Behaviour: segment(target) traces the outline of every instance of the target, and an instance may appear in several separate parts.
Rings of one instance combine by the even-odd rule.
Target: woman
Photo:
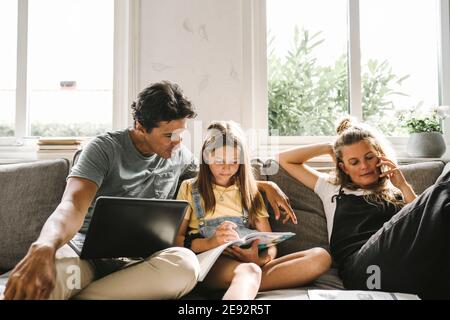
[[[373,129],[362,124],[353,124],[351,119],[343,119],[337,129],[338,137],[334,144],[317,144],[295,148],[278,154],[280,165],[298,180],[318,194],[324,205],[332,257],[339,267],[339,272],[346,288],[363,290],[374,289],[386,291],[418,294],[421,298],[450,298],[450,171],[443,174],[435,184],[418,197],[399,169],[383,138],[375,133]],[[337,164],[334,175],[320,173],[304,163],[315,156],[330,154]]]

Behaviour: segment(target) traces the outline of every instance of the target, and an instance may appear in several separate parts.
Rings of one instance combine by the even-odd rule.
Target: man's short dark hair
[[[181,89],[177,84],[167,81],[163,81],[151,85],[144,89],[138,94],[137,101],[133,102],[131,106],[134,121],[140,123],[149,133],[154,128],[159,127],[159,122],[164,121],[180,120],[186,118],[192,118],[196,117],[196,114],[191,103],[184,95]]]

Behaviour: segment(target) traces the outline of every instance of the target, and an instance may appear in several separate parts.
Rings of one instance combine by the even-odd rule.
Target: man
[[[67,244],[78,232],[86,233],[95,200],[100,196],[112,196],[154,198],[173,198],[180,179],[195,176],[196,167],[193,155],[181,142],[180,132],[186,129],[186,121],[196,116],[191,104],[176,84],[161,82],[145,88],[132,105],[134,124],[133,128],[105,134],[94,139],[87,145],[68,177],[65,191],[61,202],[45,223],[39,237],[31,246],[27,254],[12,271],[4,293],[5,299],[68,299],[75,296],[80,299],[177,299],[188,293],[196,285],[199,267],[196,257],[189,249],[177,247],[160,251],[147,258],[143,263],[125,267],[126,261],[115,259],[90,261],[81,259]],[[286,197],[276,185],[260,181],[260,188],[266,193],[278,219],[280,215],[279,206],[287,212],[286,218],[296,219]],[[71,285],[70,279],[74,265],[78,268],[80,276],[79,285]]]

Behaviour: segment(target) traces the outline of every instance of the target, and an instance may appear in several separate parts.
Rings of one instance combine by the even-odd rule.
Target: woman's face
[[[338,164],[342,170],[351,178],[352,182],[358,185],[362,188],[368,187],[378,182],[380,173],[380,169],[377,165],[379,161],[378,153],[369,142],[363,140],[354,144],[342,147],[342,162]]]
[[[226,146],[216,149],[211,153],[208,160],[209,166],[212,173],[214,177],[215,183],[222,186],[229,186],[233,182],[232,179],[239,169],[239,151],[235,148]]]

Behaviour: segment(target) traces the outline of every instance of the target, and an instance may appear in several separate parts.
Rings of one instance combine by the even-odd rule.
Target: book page
[[[229,246],[233,243],[239,242],[240,240],[232,242],[228,243],[227,243],[199,254],[197,254],[197,258],[199,262],[200,268],[200,273],[198,281],[203,281],[209,271],[214,264],[215,262],[225,249],[225,248]]]
[[[0,279],[0,297],[1,299],[3,292],[4,294],[6,283],[6,278],[5,280],[4,284],[3,282],[2,284],[3,280],[4,279]]]
[[[196,255],[200,265],[200,273],[198,281],[203,281],[209,271],[216,261],[226,248],[232,245],[238,245],[245,248],[245,247],[250,246],[253,241],[257,239],[261,241],[258,245],[259,250],[272,246],[273,246],[295,235],[294,233],[288,232],[256,232],[248,235],[241,239],[224,244],[220,246],[201,253]]]
[[[295,235],[294,233],[290,232],[256,232],[248,235],[244,237],[245,241],[242,246],[245,247],[250,246],[253,241],[259,240],[258,248],[261,250],[275,245]]]

